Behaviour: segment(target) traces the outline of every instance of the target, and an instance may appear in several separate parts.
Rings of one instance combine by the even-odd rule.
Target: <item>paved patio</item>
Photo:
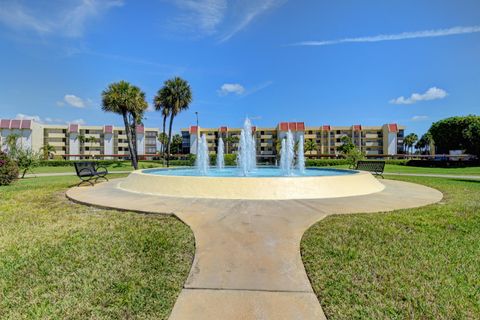
[[[195,258],[188,278],[171,314],[171,319],[320,319],[325,318],[321,307],[311,287],[300,256],[300,243],[303,233],[313,224],[329,215],[368,212],[382,212],[405,208],[419,207],[437,202],[442,199],[442,192],[420,185],[400,181],[382,180],[386,187],[382,192],[364,196],[327,199],[254,201],[236,200],[220,200],[164,197],[123,191],[116,187],[121,178],[91,187],[76,187],[67,191],[67,196],[74,201],[95,206],[148,213],[162,213],[175,215],[191,227],[195,235],[196,245]]]

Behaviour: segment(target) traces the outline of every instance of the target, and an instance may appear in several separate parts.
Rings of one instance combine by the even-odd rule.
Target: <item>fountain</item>
[[[200,140],[199,139],[197,154],[196,161],[195,165],[198,172],[202,175],[207,175],[209,170],[209,157],[208,146],[205,133],[204,135],[203,133]]]
[[[220,199],[282,200],[289,199],[313,199],[358,196],[382,191],[385,186],[369,173],[360,171],[324,168],[305,168],[303,136],[297,132],[298,142],[298,153],[295,162],[295,139],[291,131],[287,132],[281,143],[281,152],[280,167],[256,167],[256,138],[252,130],[252,125],[248,117],[241,132],[237,159],[238,167],[224,167],[224,144],[222,139],[218,140],[217,159],[216,167],[209,168],[209,151],[205,133],[198,140],[198,150],[195,168],[175,168],[136,170],[118,185],[120,189],[130,191],[173,197],[207,198]]]
[[[243,129],[241,131],[237,161],[238,165],[241,170],[243,176],[248,176],[256,167],[256,149],[255,138],[252,133],[252,126],[250,121],[247,117],[245,120]]]
[[[280,164],[280,168],[282,172],[285,176],[291,176],[293,172],[294,162],[294,139],[292,134],[290,130],[289,130],[286,135],[286,139],[285,137],[282,141],[281,154]]]
[[[304,146],[304,138],[303,134],[300,134],[298,140],[297,159],[296,167],[300,173],[304,173],[305,171],[305,165]]]
[[[216,161],[216,165],[218,169],[224,169],[225,165],[224,160],[224,143],[222,138],[220,137],[218,141],[217,154]]]

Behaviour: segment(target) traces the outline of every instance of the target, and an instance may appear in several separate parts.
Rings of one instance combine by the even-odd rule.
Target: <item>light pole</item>
[[[194,154],[198,155],[199,139],[199,126],[198,128],[199,122],[198,117],[198,113],[197,111],[195,112],[196,118],[196,125],[197,129],[196,136],[197,134],[196,143],[196,153]]]

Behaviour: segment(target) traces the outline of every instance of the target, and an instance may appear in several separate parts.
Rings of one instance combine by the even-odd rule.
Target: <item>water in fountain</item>
[[[306,172],[305,171],[305,166],[304,147],[304,136],[302,135],[299,136],[298,144],[297,155],[297,159],[296,168],[302,173]]]
[[[281,156],[280,163],[280,167],[284,175],[288,175],[286,176],[292,175],[292,173],[294,162],[294,139],[292,134],[290,130],[287,133],[286,137],[282,141]]]
[[[196,161],[196,167],[200,174],[203,175],[207,175],[209,167],[209,157],[208,146],[205,133],[204,133],[198,143],[198,147]]]
[[[225,164],[224,163],[224,143],[222,138],[220,137],[218,141],[216,164],[216,165],[218,169],[224,169]]]
[[[256,154],[255,139],[252,134],[252,126],[250,121],[247,117],[245,120],[243,129],[241,131],[237,161],[243,175],[246,176],[256,168]]]

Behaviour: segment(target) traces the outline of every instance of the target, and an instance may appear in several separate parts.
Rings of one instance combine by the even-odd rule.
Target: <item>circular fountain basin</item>
[[[385,188],[383,184],[369,173],[361,171],[320,168],[308,169],[301,173],[295,171],[289,176],[283,176],[283,172],[277,168],[259,168],[245,176],[241,176],[241,172],[239,168],[210,169],[207,175],[201,176],[195,168],[181,169],[156,169],[138,170],[133,172],[119,184],[119,188],[132,192],[174,197],[226,199],[275,200],[310,199],[331,198],[364,195],[379,192]]]

